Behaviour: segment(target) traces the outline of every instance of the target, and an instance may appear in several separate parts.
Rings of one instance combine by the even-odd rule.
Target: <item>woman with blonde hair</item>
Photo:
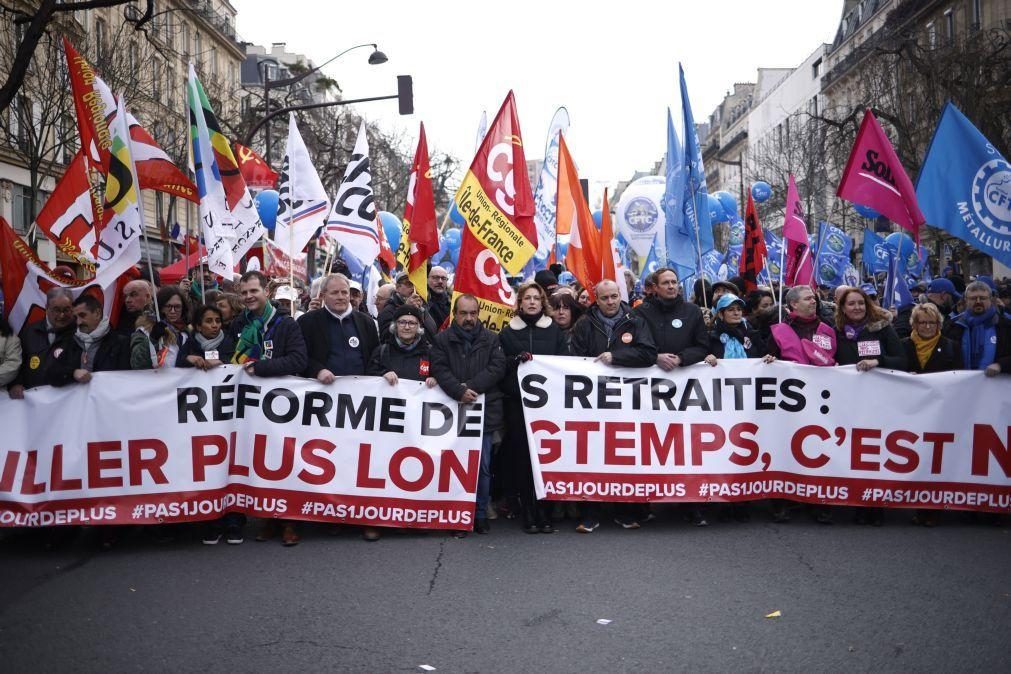
[[[517,374],[519,365],[530,360],[536,355],[567,355],[568,350],[565,333],[552,318],[552,310],[545,292],[537,283],[527,282],[518,287],[514,315],[500,335],[500,341],[508,363],[507,370],[501,385],[505,398],[505,415],[507,434],[502,444],[504,458],[503,467],[511,479],[507,481],[520,495],[524,530],[528,533],[554,533],[555,529],[551,524],[542,505],[537,500],[534,492],[532,468]]]
[[[937,307],[931,303],[917,304],[912,310],[910,321],[912,331],[910,336],[902,340],[910,372],[918,373],[938,372],[963,369],[961,350],[955,342],[941,334],[943,318]]]

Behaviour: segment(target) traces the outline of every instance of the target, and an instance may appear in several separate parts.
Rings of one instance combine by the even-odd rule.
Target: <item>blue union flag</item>
[[[917,198],[928,223],[946,231],[1006,265],[1011,267],[1011,165],[956,106],[949,101],[943,111],[918,179]]]

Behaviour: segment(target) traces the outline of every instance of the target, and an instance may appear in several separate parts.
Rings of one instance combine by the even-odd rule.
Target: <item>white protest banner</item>
[[[206,373],[190,369],[97,373],[90,384],[30,390],[23,401],[0,398],[0,527],[82,524],[141,524],[205,520],[233,511],[263,517],[430,529],[468,529],[472,524],[479,467],[483,418],[482,402],[464,406],[420,382],[402,381],[395,387],[376,377],[342,377],[329,387],[304,378],[256,378],[233,366],[223,366]]]
[[[880,369],[858,373],[854,366],[824,368],[781,362],[766,365],[759,360],[720,361],[716,367],[700,364],[668,373],[658,368],[619,369],[581,358],[538,356],[520,366],[519,375],[538,497],[559,500],[622,501],[740,501],[773,498],[837,505],[964,509],[1011,512],[1011,398],[1006,377],[986,378],[982,372],[956,372],[916,375]]]

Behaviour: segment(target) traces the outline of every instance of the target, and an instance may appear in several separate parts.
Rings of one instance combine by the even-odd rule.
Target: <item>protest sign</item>
[[[982,372],[952,372],[918,375],[882,370],[859,372],[853,367],[825,368],[756,360],[722,361],[715,368],[700,364],[668,373],[658,368],[621,369],[580,358],[539,356],[519,368],[537,496],[554,500],[626,501],[739,501],[779,498],[822,504],[1011,511],[1011,404],[1002,381],[984,377]]]
[[[96,373],[89,384],[30,390],[23,401],[0,399],[0,525],[145,524],[207,520],[232,510],[262,517],[429,529],[469,529],[472,525],[481,446],[483,403],[460,404],[420,382],[402,381],[395,387],[376,377],[342,377],[328,387],[304,378],[257,378],[234,366],[223,366],[206,373],[189,369]],[[52,424],[54,413],[63,421]]]

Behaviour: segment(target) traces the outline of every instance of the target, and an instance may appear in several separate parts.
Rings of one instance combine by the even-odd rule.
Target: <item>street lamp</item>
[[[371,47],[373,51],[368,58],[368,65],[379,65],[387,62],[388,58],[382,51],[378,50],[377,43],[363,43],[348,48],[321,64],[296,76],[277,80],[270,80],[266,68],[263,72],[264,109],[268,120],[270,111],[269,92],[272,89],[289,87],[312,75],[350,51],[364,47]],[[265,132],[266,150],[265,156],[268,166],[271,161],[271,151],[270,124],[266,124]],[[253,135],[252,131],[246,139],[247,146]]]

